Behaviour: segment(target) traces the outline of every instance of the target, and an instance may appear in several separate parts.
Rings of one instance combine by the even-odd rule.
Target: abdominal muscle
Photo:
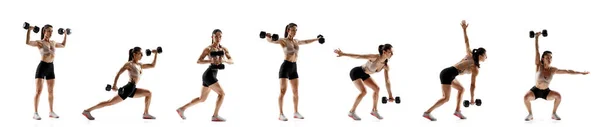
[[[549,88],[549,84],[547,83],[545,83],[537,82],[535,86],[536,88],[541,89],[548,89]]]
[[[285,59],[286,61],[295,62],[297,61],[297,54],[295,53],[291,54],[285,54]]]
[[[52,63],[54,59],[54,54],[49,54],[47,55],[42,55],[42,58],[41,58],[43,62],[50,63]]]

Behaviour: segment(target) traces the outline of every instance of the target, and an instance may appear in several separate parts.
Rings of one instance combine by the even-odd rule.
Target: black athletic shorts
[[[541,98],[546,100],[551,90],[549,88],[545,89],[540,89],[534,86],[535,87],[533,87],[529,90],[532,91],[535,97],[535,99]]]
[[[208,87],[213,84],[219,81],[218,80],[216,77],[217,77],[218,69],[210,67],[206,70],[205,71],[202,76],[202,80],[203,84],[201,84],[205,87]]]
[[[127,84],[122,87],[118,89],[118,95],[124,100],[129,97],[129,98],[133,98],[135,93],[137,89],[135,83],[131,82],[128,82]]]
[[[450,85],[451,85],[452,81],[459,75],[459,73],[458,69],[452,66],[447,68],[446,68],[441,71],[440,74],[440,78],[441,84]]]
[[[296,62],[292,62],[285,60],[284,61],[281,65],[279,73],[279,78],[288,78],[290,80],[299,78],[297,71],[297,67]]]
[[[49,63],[42,61],[38,64],[36,71],[35,77],[36,79],[39,78],[48,80],[53,79],[55,79],[54,67],[53,63]]]
[[[360,66],[356,67],[354,67],[350,72],[350,77],[352,81],[354,81],[358,79],[362,79],[363,81],[369,78],[370,76],[369,74],[365,73],[364,69]]]

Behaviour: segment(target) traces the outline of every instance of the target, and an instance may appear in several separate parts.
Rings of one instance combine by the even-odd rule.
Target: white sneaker
[[[348,115],[348,116],[354,120],[358,121],[362,119],[353,112],[349,112]]]
[[[176,110],[180,117],[184,120],[186,119],[185,114],[184,116],[184,111],[186,110],[178,109]]]
[[[143,119],[155,119],[157,118],[149,114],[144,114],[143,117]]]
[[[33,119],[37,120],[41,120],[41,118],[38,114],[37,112],[35,113],[34,114]]]
[[[288,120],[282,113],[279,117],[279,120],[284,121],[288,121]]]
[[[431,121],[436,121],[438,120],[429,113],[426,113],[426,111],[423,115],[423,117],[430,120]]]
[[[458,111],[453,114],[461,119],[468,119],[463,115],[461,115],[463,114],[459,111]]]
[[[529,114],[525,119],[525,121],[529,121],[533,120],[533,118],[532,114]]]
[[[91,114],[89,111],[85,111],[85,109],[82,113],[82,115],[83,115],[89,120],[95,120],[95,119]]]
[[[552,119],[557,120],[561,120],[561,119],[557,114],[553,114],[552,117]]]
[[[384,118],[376,111],[372,111],[371,114],[372,115],[376,117],[376,118],[380,120]]]
[[[219,116],[213,116],[212,119],[212,121],[219,122],[224,122],[227,120]]]
[[[52,118],[59,118],[59,116],[53,112],[50,112],[50,113],[49,117]]]
[[[300,113],[296,112],[295,114],[294,112],[294,118],[299,119],[304,119],[304,118]]]

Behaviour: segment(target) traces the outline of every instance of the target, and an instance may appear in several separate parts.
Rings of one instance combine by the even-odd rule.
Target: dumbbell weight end
[[[266,32],[265,31],[261,31],[259,35],[260,38],[263,39],[266,37]]]
[[[106,91],[110,91],[112,88],[113,87],[109,84],[107,84],[107,86],[105,88]]]

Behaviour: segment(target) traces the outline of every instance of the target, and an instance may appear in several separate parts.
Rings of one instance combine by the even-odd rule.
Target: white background
[[[495,1],[348,1],[323,1],[313,0],[291,1],[262,0],[244,1],[107,1],[6,1],[1,3],[0,38],[4,48],[0,51],[2,62],[0,77],[3,87],[0,91],[0,121],[4,123],[25,124],[20,126],[100,126],[104,125],[157,126],[330,126],[325,124],[335,124],[339,126],[474,126],[506,125],[513,126],[563,126],[579,124],[594,126],[593,117],[600,112],[595,101],[598,84],[592,80],[598,78],[597,37],[600,19],[594,16],[600,11],[595,3],[573,0],[566,2],[537,0]],[[337,58],[333,52],[337,47],[348,53],[377,53],[377,45],[391,42],[396,54],[390,61],[393,94],[402,97],[402,104],[379,105],[380,114],[386,119],[379,121],[369,115],[372,99],[370,89],[356,112],[364,120],[356,122],[346,116],[358,93],[349,77],[349,70],[367,61],[345,58]],[[483,106],[463,109],[466,120],[459,120],[452,115],[456,102],[454,89],[451,101],[432,113],[439,121],[430,123],[420,115],[442,96],[438,74],[441,70],[458,62],[465,54],[461,28],[459,22],[464,19],[470,23],[468,30],[472,48],[483,47],[488,50],[488,60],[482,63],[477,85],[477,98],[483,99]],[[152,121],[142,121],[143,99],[129,99],[119,104],[92,112],[98,120],[90,122],[80,114],[82,110],[112,97],[116,93],[103,91],[106,83],[111,83],[119,68],[127,59],[126,50],[138,45],[145,49],[162,45],[164,52],[158,56],[157,68],[145,70],[137,87],[152,90],[153,96],[150,112],[159,119]],[[38,109],[43,121],[32,121],[35,86],[34,75],[40,56],[37,49],[24,44],[26,32],[21,26],[24,21],[40,26],[52,24],[57,32],[60,27],[73,28],[73,34],[69,36],[66,48],[57,50],[55,62],[56,81],[55,92],[55,111],[62,118],[54,120],[48,119],[47,89],[45,84]],[[280,46],[268,43],[258,37],[259,30],[283,34],[285,26],[291,22],[298,23],[297,39],[311,39],[322,33],[328,40],[324,45],[316,43],[301,46],[298,60],[300,105],[300,110],[306,120],[294,120],[291,87],[286,95],[284,110],[290,121],[284,122],[277,121],[278,113],[277,100],[279,93],[278,71],[284,57]],[[226,94],[220,115],[227,119],[227,123],[210,123],[210,117],[214,109],[216,94],[212,92],[206,102],[190,108],[186,112],[188,120],[182,121],[174,110],[200,95],[201,76],[207,65],[199,65],[195,63],[203,48],[209,45],[211,33],[215,27],[223,31],[222,45],[228,48],[236,63],[219,72],[218,78]],[[563,100],[558,112],[563,121],[551,121],[552,102],[540,100],[533,102],[534,122],[523,122],[527,113],[523,103],[523,96],[534,84],[534,40],[528,37],[528,31],[548,29],[549,36],[540,40],[540,51],[549,50],[554,52],[553,66],[581,71],[590,71],[591,75],[556,75],[550,88],[563,94]],[[387,95],[382,73],[371,75],[381,88],[381,95]],[[458,80],[468,89],[470,76],[459,76]],[[127,78],[126,73],[120,79],[119,86],[125,85]],[[55,32],[51,40],[62,41],[62,37]],[[31,39],[39,39],[40,34],[32,34]],[[143,62],[151,62],[152,57],[144,57]],[[468,99],[469,92],[465,92],[464,99]]]

